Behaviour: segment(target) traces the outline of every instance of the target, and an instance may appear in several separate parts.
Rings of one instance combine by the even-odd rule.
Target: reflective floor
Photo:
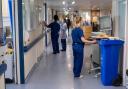
[[[122,87],[106,87],[101,84],[100,78],[94,78],[93,75],[90,75],[84,72],[85,70],[84,68],[83,70],[84,78],[80,79],[75,79],[73,78],[72,69],[72,63],[73,59],[71,45],[68,45],[67,50],[67,52],[60,52],[60,54],[54,55],[53,55],[51,50],[51,46],[46,50],[48,50],[47,53],[37,66],[33,73],[30,77],[25,85],[7,85],[7,89],[126,89]]]

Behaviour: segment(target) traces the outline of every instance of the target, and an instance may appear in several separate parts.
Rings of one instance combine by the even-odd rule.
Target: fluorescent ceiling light
[[[73,1],[72,4],[75,4],[75,1]]]
[[[39,10],[42,10],[41,6],[40,8],[39,6]]]
[[[67,3],[64,1],[61,3],[64,5]]]
[[[23,6],[25,3],[22,3]]]

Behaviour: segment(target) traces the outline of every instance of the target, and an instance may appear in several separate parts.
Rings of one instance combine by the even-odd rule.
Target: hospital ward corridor
[[[88,70],[87,72],[86,68],[84,64],[84,68],[82,70],[82,74],[85,76],[82,79],[78,78],[74,78],[72,70],[73,66],[73,59],[72,50],[71,39],[69,36],[69,40],[67,48],[67,52],[61,52],[58,54],[52,54],[51,45],[49,45],[47,49],[47,53],[45,55],[36,65],[33,71],[32,75],[30,75],[30,76],[26,82],[26,84],[22,85],[15,85],[13,84],[7,85],[7,89],[126,89],[123,87],[118,87],[106,86],[106,87],[101,84],[100,77],[97,78],[93,75],[96,73],[88,74]],[[89,60],[88,58],[87,62]],[[88,66],[88,63],[87,64]]]
[[[0,89],[128,89],[128,0],[0,0]]]

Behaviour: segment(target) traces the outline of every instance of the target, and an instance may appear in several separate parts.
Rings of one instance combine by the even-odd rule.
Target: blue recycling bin
[[[99,42],[101,54],[101,80],[103,84],[103,85],[107,86],[111,86],[112,85],[112,81],[117,78],[118,74],[118,68],[119,60],[119,56],[120,50],[124,43],[124,41],[118,40],[100,40]]]

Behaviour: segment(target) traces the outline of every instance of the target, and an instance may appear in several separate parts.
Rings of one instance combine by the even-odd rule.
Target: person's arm
[[[47,25],[48,28],[52,28],[52,25],[54,24],[50,23],[51,24]]]
[[[48,25],[47,24],[45,21],[43,22],[44,26],[48,27],[46,28],[51,28],[52,23]]]
[[[87,40],[82,36],[81,38],[82,42],[87,43],[93,44],[96,43],[96,40],[92,41]]]
[[[61,28],[60,23],[58,27],[58,32],[59,32]]]
[[[92,41],[86,40],[84,37],[83,31],[82,29],[79,33],[79,34],[81,38],[81,40],[83,43],[92,44],[96,43],[96,40]]]

